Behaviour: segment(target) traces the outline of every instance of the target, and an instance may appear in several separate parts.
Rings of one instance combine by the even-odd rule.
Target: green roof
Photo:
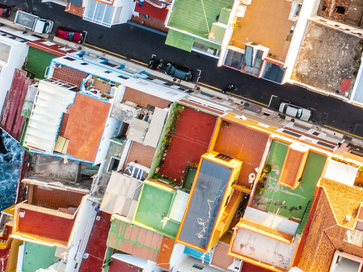
[[[266,163],[271,165],[272,170],[266,178],[264,189],[261,194],[256,194],[254,205],[256,207],[267,211],[273,214],[277,214],[288,218],[298,218],[302,220],[307,209],[313,199],[316,185],[320,177],[326,161],[326,156],[310,151],[305,166],[299,186],[293,190],[277,183],[286,156],[289,144],[277,140],[273,140]]]
[[[168,32],[167,38],[165,44],[184,50],[190,52],[194,42],[194,37],[191,36],[178,31],[177,31],[170,29]]]
[[[172,11],[167,26],[199,36],[203,38],[207,38],[211,30],[213,23],[217,21],[217,16],[219,15],[221,19],[225,21],[225,15],[223,10],[221,9],[225,8],[229,9],[232,8],[234,1],[232,0],[174,0]]]
[[[25,272],[33,272],[41,268],[45,269],[55,263],[60,259],[56,257],[55,256],[56,247],[50,247],[42,245],[32,243],[28,242],[24,242],[24,247],[25,247],[24,251],[25,253],[24,255],[22,271]]]
[[[46,67],[50,65],[51,60],[55,58],[58,58],[59,56],[40,50],[36,48],[30,47],[28,52],[26,70],[34,74],[36,78],[40,79],[44,79],[44,75]]]
[[[216,23],[215,23],[212,25],[211,34],[208,36],[212,39],[221,42],[223,41],[224,35],[226,30],[227,29]]]
[[[228,24],[228,20],[231,12],[231,9],[229,8],[224,8],[226,7],[222,8],[218,22],[222,23],[227,25]]]
[[[172,220],[168,220],[164,227],[162,222],[163,218],[168,217],[177,191],[161,185],[151,182],[145,181],[139,197],[139,201],[136,209],[134,217],[132,222],[136,225],[148,229],[152,230],[162,235],[167,236],[171,238],[175,238],[180,225],[180,223]]]

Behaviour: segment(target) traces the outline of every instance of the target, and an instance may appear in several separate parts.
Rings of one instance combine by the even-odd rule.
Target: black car
[[[182,66],[170,63],[169,62],[166,66],[165,73],[174,77],[182,80],[191,81],[193,77],[193,70],[183,67]]]

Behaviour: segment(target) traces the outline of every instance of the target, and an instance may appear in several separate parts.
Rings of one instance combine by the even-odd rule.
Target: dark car
[[[166,66],[165,73],[174,77],[182,80],[191,81],[193,76],[193,70],[174,64],[170,63],[169,62]]]
[[[2,4],[0,4],[0,16],[4,17],[6,18],[10,16],[11,12],[11,8],[9,6]]]
[[[75,30],[60,26],[57,30],[57,34],[56,36],[63,39],[76,43],[80,43],[84,42],[85,38],[85,32],[80,32]]]

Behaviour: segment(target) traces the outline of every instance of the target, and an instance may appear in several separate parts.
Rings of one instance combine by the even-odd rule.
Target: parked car
[[[0,16],[7,18],[10,16],[11,12],[11,7],[3,4],[0,4]]]
[[[302,107],[291,104],[289,103],[283,102],[280,104],[279,111],[279,112],[283,113],[289,116],[300,119],[304,121],[308,121],[311,117],[311,111],[308,109],[302,108]]]
[[[165,73],[174,77],[180,79],[188,81],[191,81],[193,76],[193,70],[177,65],[170,63],[169,62],[166,66]]]
[[[85,32],[81,32],[68,28],[60,26],[59,26],[57,30],[57,32],[56,36],[63,39],[76,43],[80,43],[84,42],[86,34]]]

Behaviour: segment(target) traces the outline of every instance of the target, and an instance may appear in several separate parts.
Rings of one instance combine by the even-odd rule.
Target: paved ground
[[[331,127],[363,137],[363,127],[361,121],[363,114],[363,109],[351,105],[331,97],[327,97],[307,90],[303,88],[287,84],[280,85],[244,74],[226,67],[216,67],[217,60],[194,52],[190,53],[165,45],[165,36],[127,24],[114,26],[110,29],[83,20],[79,17],[65,12],[63,7],[53,3],[40,3],[40,0],[0,0],[1,3],[6,3],[12,6],[25,9],[46,18],[52,18],[55,22],[55,28],[60,25],[69,26],[88,31],[87,43],[145,63],[150,59],[151,54],[156,54],[160,57],[165,58],[194,69],[202,69],[200,82],[219,88],[223,88],[230,83],[235,83],[239,88],[239,95],[259,102],[267,106],[273,94],[278,97],[272,99],[271,108],[277,111],[280,101],[288,100],[296,104],[313,109],[313,115],[312,122],[318,125]]]

